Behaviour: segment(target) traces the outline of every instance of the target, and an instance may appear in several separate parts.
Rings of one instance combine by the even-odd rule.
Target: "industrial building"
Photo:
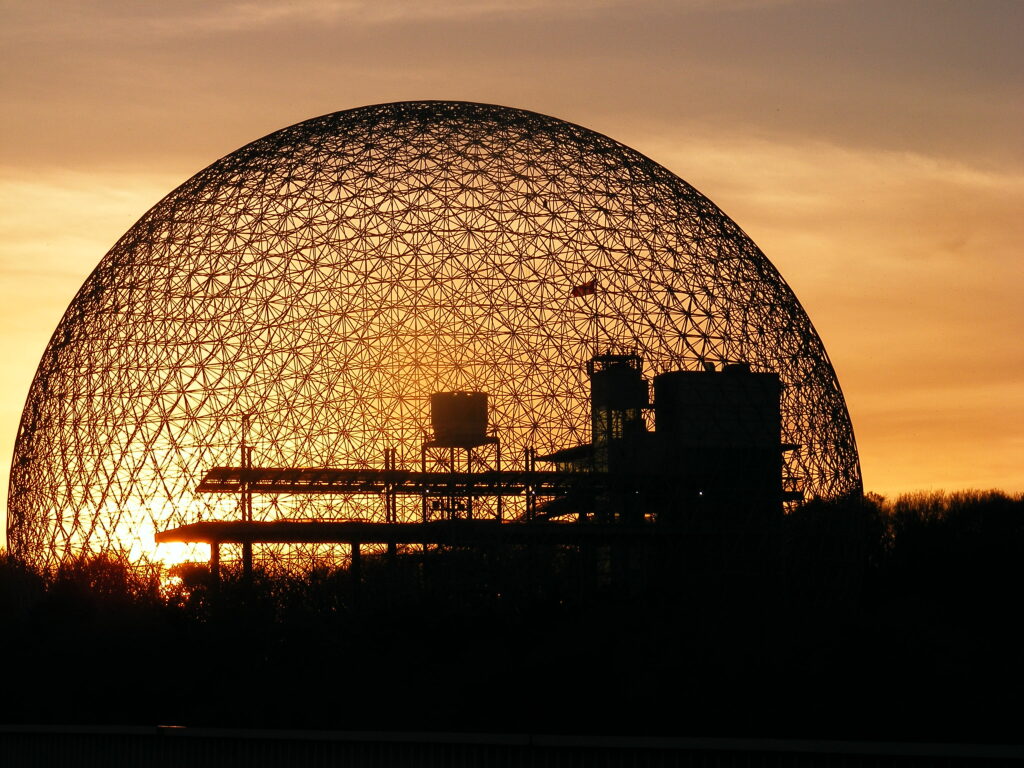
[[[713,535],[746,567],[768,553],[764,550],[783,513],[783,502],[800,500],[800,491],[786,489],[782,453],[795,447],[781,443],[780,382],[776,373],[751,371],[745,362],[663,373],[647,382],[640,355],[605,353],[587,360],[591,409],[591,441],[541,456],[527,447],[517,469],[502,469],[501,435],[488,426],[487,392],[436,392],[429,397],[432,432],[422,444],[419,470],[398,469],[394,449],[383,449],[384,467],[355,469],[239,466],[214,468],[204,476],[199,492],[237,495],[240,519],[195,523],[157,533],[157,542],[210,543],[212,572],[219,577],[221,544],[241,544],[244,571],[252,572],[253,544],[349,544],[356,579],[364,545],[386,545],[390,557],[403,545],[468,547],[500,544],[579,546],[597,543],[617,547],[663,539],[678,547],[682,538],[700,537],[701,547]],[[276,520],[253,522],[251,512],[253,494],[330,495],[372,494],[380,499],[384,522]],[[419,497],[422,517],[416,522],[399,522],[394,512],[398,496]],[[502,500],[511,497],[524,499],[521,516],[506,520]],[[480,450],[493,452],[493,468],[477,472],[474,457]],[[428,471],[428,453],[441,451],[448,470]],[[493,498],[490,515],[480,516],[478,501]],[[250,448],[242,443],[239,454],[247,459]]]

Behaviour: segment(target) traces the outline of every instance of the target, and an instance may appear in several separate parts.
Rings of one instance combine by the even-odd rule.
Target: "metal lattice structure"
[[[476,390],[489,392],[492,424],[503,441],[510,470],[528,446],[543,453],[590,440],[586,362],[596,345],[637,351],[648,374],[722,361],[748,361],[755,370],[778,371],[783,382],[783,441],[800,447],[786,454],[786,474],[799,480],[806,497],[831,497],[861,490],[859,462],[847,408],[824,347],[790,288],[753,242],[714,204],[665,168],[603,135],[539,114],[497,106],[446,102],[412,102],[365,107],[319,117],[273,133],[224,157],[187,181],[146,213],[105,256],[72,301],[41,359],[21,420],[12,468],[8,536],[12,553],[44,567],[81,553],[115,549],[145,557],[156,530],[236,514],[233,500],[196,494],[199,478],[212,466],[238,464],[241,419],[248,414],[254,463],[266,466],[380,466],[384,449],[396,449],[400,465],[415,464],[429,420],[427,400],[433,391]],[[379,497],[257,499],[255,520],[293,517],[382,519]],[[571,289],[592,280],[597,293],[573,297]]]

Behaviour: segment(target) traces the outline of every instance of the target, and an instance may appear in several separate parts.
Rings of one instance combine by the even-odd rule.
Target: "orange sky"
[[[253,139],[308,117],[371,103],[432,98],[483,101],[539,111],[607,134],[663,164],[712,199],[754,239],[795,290],[826,344],[847,398],[859,444],[867,489],[889,494],[926,488],[1024,490],[1024,258],[1024,4],[1013,2],[856,2],[761,0],[614,2],[500,0],[269,2],[144,4],[129,0],[29,3],[3,1],[0,148],[0,474],[6,478],[21,406],[45,343],[78,286],[116,239],[152,204],[199,169]]]

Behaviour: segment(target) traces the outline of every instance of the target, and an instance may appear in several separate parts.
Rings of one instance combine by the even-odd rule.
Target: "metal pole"
[[[397,522],[397,506],[393,478],[389,477],[385,485],[385,522],[392,523]],[[385,470],[388,472],[394,472],[396,468],[396,448],[385,449]]]
[[[449,519],[453,519],[457,516],[456,507],[457,502],[454,488],[455,474],[457,470],[455,456],[455,447],[449,448],[449,468],[450,476],[449,480],[448,515]]]
[[[426,523],[428,520],[428,507],[426,487],[424,485],[422,493],[422,522]],[[426,444],[425,441],[421,448],[421,473],[425,474],[427,468],[426,453],[427,451]]]
[[[248,475],[251,465],[251,448],[247,445],[250,422],[250,414],[245,414],[242,418],[242,439],[241,443],[242,475],[240,486],[241,498],[241,517],[244,522],[252,522],[252,495]],[[253,565],[253,547],[251,542],[243,542],[242,547],[243,578],[247,581],[251,580]]]
[[[424,484],[422,492],[422,522],[425,523],[428,521],[428,502],[426,486]],[[425,437],[424,442],[421,447],[421,470],[425,475],[427,467],[426,452],[427,454],[426,439]],[[429,547],[425,540],[422,545],[422,550],[425,555]]]
[[[473,487],[471,477],[467,477],[467,519],[472,520],[473,518],[473,494],[472,496]],[[467,475],[471,475],[472,471],[472,447],[467,447]]]
[[[503,495],[500,491],[503,490],[499,487],[499,492],[497,499],[497,519],[499,523],[502,522],[503,516]],[[496,466],[499,486],[501,483],[501,445],[499,440],[496,444],[497,455]]]
[[[524,449],[524,467],[527,474],[525,491],[526,497],[526,519],[531,522],[534,517],[534,493],[532,473],[533,472],[532,449],[528,447]]]

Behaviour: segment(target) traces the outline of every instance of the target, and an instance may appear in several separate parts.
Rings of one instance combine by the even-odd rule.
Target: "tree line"
[[[105,555],[66,562],[52,573],[37,572],[7,555],[0,557],[0,605],[6,680],[0,722],[163,724],[332,729],[632,733],[711,736],[1018,741],[1018,691],[1024,680],[1024,638],[1017,615],[1024,574],[1024,498],[989,490],[811,502],[786,516],[750,559],[697,557],[723,543],[703,540],[670,547],[533,547],[415,551],[394,559],[366,557],[359,586],[344,567],[256,572],[250,582],[229,566],[218,586],[204,564],[185,564],[163,574]]]

